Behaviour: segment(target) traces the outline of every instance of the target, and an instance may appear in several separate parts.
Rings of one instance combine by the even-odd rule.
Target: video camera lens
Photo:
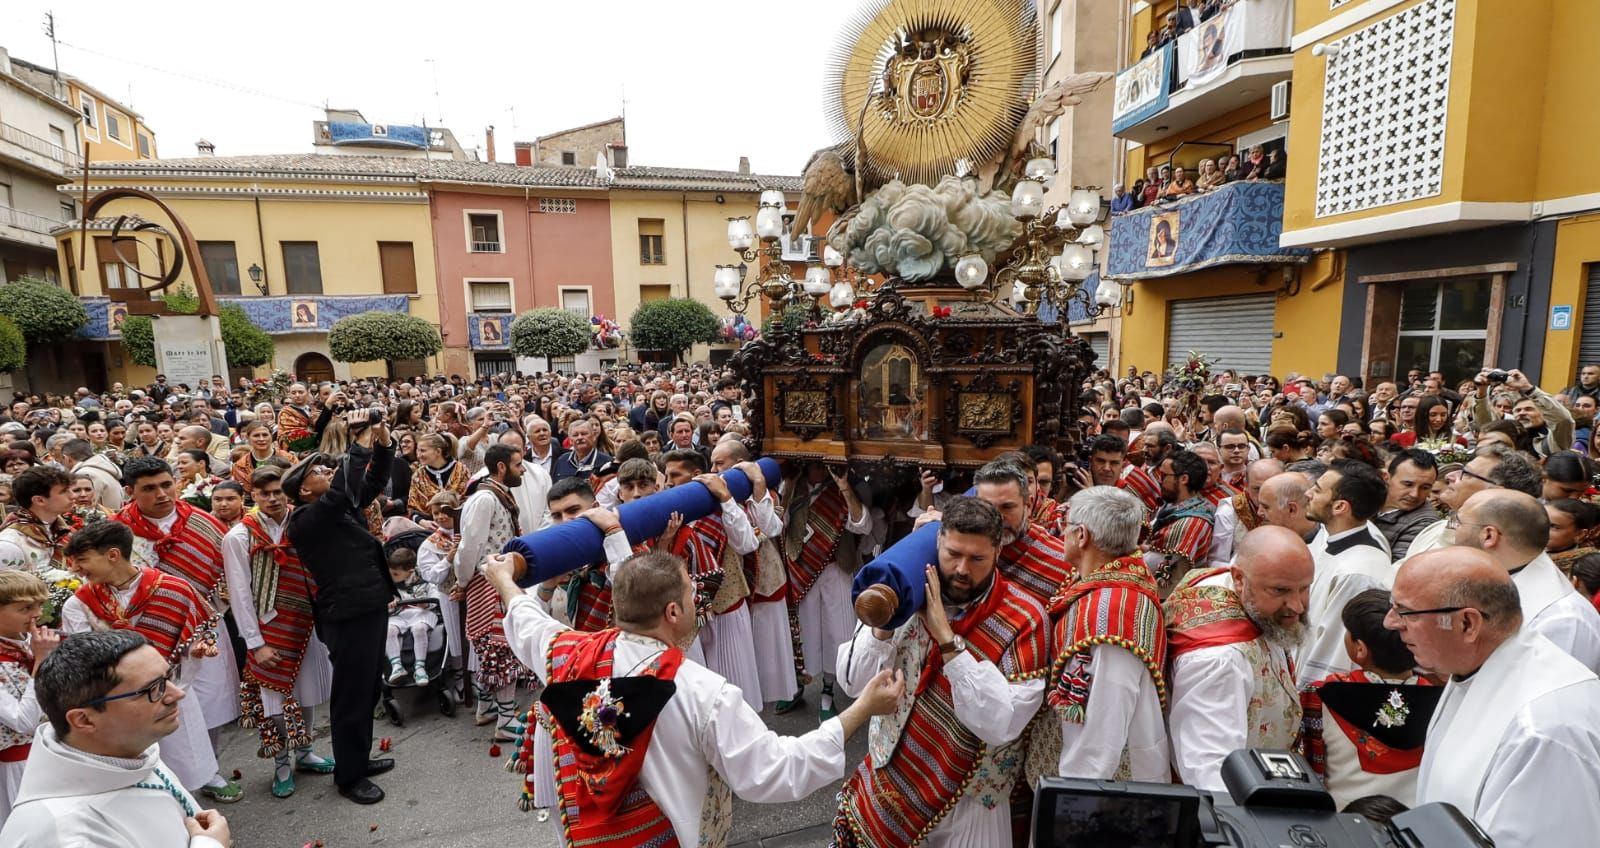
[[[1503,384],[1508,382],[1510,374],[1507,371],[1499,369],[1492,369],[1485,374],[1485,379],[1488,383],[1495,384]]]

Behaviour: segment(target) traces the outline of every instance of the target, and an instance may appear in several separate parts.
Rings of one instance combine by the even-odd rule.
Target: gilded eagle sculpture
[[[863,202],[890,182],[938,189],[941,181],[956,175],[973,199],[1010,189],[1027,159],[1038,153],[1037,129],[1112,78],[1101,72],[1072,75],[1036,93],[1039,62],[1037,12],[1033,0],[980,0],[959,4],[930,0],[875,0],[848,24],[830,64],[828,107],[831,127],[839,142],[814,153],[804,169],[801,197],[792,225],[794,233],[807,233],[831,212],[835,217],[827,238],[837,250],[860,257],[865,231],[858,223],[856,240],[846,235]],[[863,267],[892,273],[895,269],[870,260]],[[989,187],[980,190],[973,177],[989,174]],[[948,208],[954,192],[948,187],[942,191]],[[925,257],[914,277],[926,277]]]

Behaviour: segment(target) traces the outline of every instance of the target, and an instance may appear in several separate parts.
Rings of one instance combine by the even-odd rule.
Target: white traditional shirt
[[[1221,764],[1228,754],[1245,747],[1290,748],[1299,729],[1302,713],[1286,650],[1262,637],[1252,641],[1190,650],[1171,662],[1169,732],[1173,750],[1173,763],[1181,782],[1209,791],[1227,791],[1221,777]],[[1234,589],[1230,573],[1221,573],[1198,584]]]
[[[8,528],[0,532],[0,570],[20,570],[32,573],[49,584],[74,577],[72,572],[52,566],[53,550],[48,546],[38,544],[14,528]]]
[[[1500,646],[1471,677],[1449,681],[1430,725],[1418,779],[1417,803],[1449,802],[1473,819],[1502,848],[1542,848],[1590,843],[1600,831],[1600,680],[1588,669],[1544,637],[1524,627]]]
[[[1440,519],[1422,529],[1417,535],[1407,549],[1406,557],[1398,565],[1402,564],[1422,553],[1441,548],[1452,546],[1455,541],[1455,531],[1447,526],[1448,519]]]
[[[1579,593],[1546,553],[1542,553],[1512,575],[1518,590],[1525,627],[1539,633],[1594,672],[1600,673],[1600,613],[1589,599]]]
[[[1091,682],[1082,724],[1060,718],[1062,744],[1057,773],[1064,777],[1110,780],[1119,779],[1167,783],[1171,776],[1169,745],[1160,697],[1148,667],[1130,651],[1118,645],[1104,644],[1093,647],[1087,671]],[[1125,749],[1128,769],[1126,775],[1119,775]]]
[[[1304,621],[1304,636],[1296,652],[1296,683],[1301,688],[1334,674],[1352,671],[1356,667],[1349,657],[1344,642],[1345,629],[1341,615],[1345,604],[1359,593],[1374,588],[1387,590],[1391,587],[1395,570],[1387,551],[1375,542],[1368,531],[1370,521],[1359,526],[1329,537],[1320,551],[1314,555],[1315,570]]]
[[[240,638],[251,652],[267,644],[261,633],[261,626],[274,620],[278,614],[275,609],[258,618],[253,591],[250,549],[254,543],[247,527],[241,523],[229,529],[221,543],[225,574],[230,593],[231,609]],[[327,702],[331,695],[332,669],[328,652],[313,627],[294,686],[295,697],[301,707],[315,707]],[[286,527],[258,510],[255,517],[274,544],[282,541]],[[283,695],[263,686],[260,694],[267,715],[279,715],[282,711]]]
[[[1236,536],[1241,525],[1231,497],[1222,501],[1215,507],[1212,540],[1207,561],[1203,565],[1207,567],[1219,567],[1228,565],[1232,562]]]
[[[680,845],[724,845],[731,813],[705,817],[707,802],[715,797],[712,772],[739,797],[755,803],[784,803],[796,801],[844,779],[846,767],[843,727],[836,717],[799,737],[780,736],[767,728],[757,712],[747,705],[738,691],[717,674],[693,662],[684,662],[676,672],[676,692],[659,715],[639,777],[640,785],[668,818]],[[532,596],[522,594],[508,602],[505,623],[506,639],[520,662],[544,675],[551,641],[567,628],[551,617]],[[648,662],[668,646],[652,638],[623,633],[614,647],[613,674],[623,677]],[[703,820],[714,832],[701,834]]]
[[[547,495],[553,483],[547,466],[529,461],[526,455],[522,461],[522,475],[520,484],[509,489],[519,511],[518,520],[522,533],[526,534],[547,526]],[[469,478],[469,483],[487,476],[487,469],[481,468]]]
[[[949,682],[955,718],[987,746],[975,774],[945,818],[919,844],[925,848],[990,848],[1011,843],[1009,791],[1016,769],[1002,770],[995,766],[996,757],[1019,739],[1043,703],[1045,680],[1041,678],[1012,682],[992,663],[965,650],[943,664],[942,673]],[[878,671],[898,668],[897,646],[919,630],[929,644],[919,616],[902,626],[890,640],[878,640],[870,627],[858,627],[853,640],[838,647],[836,662],[839,681],[849,696],[858,697]],[[885,763],[899,740],[886,735],[885,728],[902,728],[912,706],[914,681],[907,678],[907,693],[893,722],[886,722],[887,717],[874,717],[869,727],[869,755]],[[913,653],[909,658],[920,668],[921,660]]]

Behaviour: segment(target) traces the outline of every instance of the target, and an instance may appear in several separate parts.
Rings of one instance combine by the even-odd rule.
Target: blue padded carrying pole
[[[517,580],[518,585],[528,587],[603,560],[604,535],[588,520],[574,520],[524,535],[508,542],[501,552],[518,554],[526,561],[526,568]],[[702,483],[691,483],[662,491],[620,506],[618,512],[619,521],[630,543],[635,545],[660,536],[674,511],[680,513],[685,524],[712,514],[718,510],[717,500]],[[721,474],[736,502],[743,503],[752,495],[753,483],[736,467]],[[782,480],[778,462],[770,458],[757,459],[770,488],[776,489]]]
[[[852,592],[857,618],[864,624],[881,629],[896,629],[905,623],[923,607],[926,590],[926,566],[938,564],[938,536],[941,522],[933,521],[912,532],[861,568],[854,577]]]

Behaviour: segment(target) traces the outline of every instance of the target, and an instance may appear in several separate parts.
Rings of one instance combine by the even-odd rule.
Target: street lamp
[[[831,257],[824,255],[829,267],[813,264],[799,280],[791,276],[788,264],[783,261],[781,240],[786,200],[783,191],[770,189],[761,192],[754,222],[747,216],[728,217],[727,237],[729,245],[740,257],[742,264],[717,265],[713,280],[714,293],[736,314],[744,314],[752,299],[759,295],[768,301],[776,322],[781,324],[782,307],[807,297],[819,298],[828,294],[832,286]],[[747,282],[745,276],[747,265],[742,263],[757,263],[757,274]]]
[[[263,296],[268,295],[268,285],[262,282],[263,272],[262,268],[258,265],[253,263],[247,270],[248,275],[252,282]]]

